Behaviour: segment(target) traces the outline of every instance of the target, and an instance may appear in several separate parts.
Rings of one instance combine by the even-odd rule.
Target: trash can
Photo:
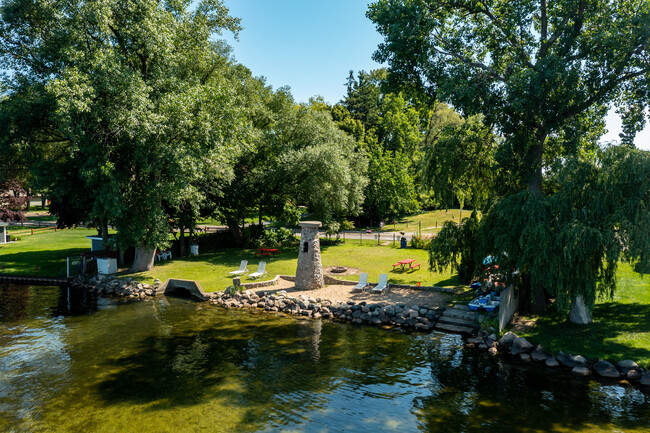
[[[400,244],[401,248],[407,248],[407,242],[406,237],[401,237]]]
[[[192,245],[190,245],[190,255],[194,255],[195,256],[199,254],[199,246],[196,244]]]

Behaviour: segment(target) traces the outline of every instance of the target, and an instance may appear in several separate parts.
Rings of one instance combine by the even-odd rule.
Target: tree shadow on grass
[[[6,254],[6,250],[0,249],[0,265],[4,265],[5,269],[0,270],[0,274],[10,274],[31,275],[50,276],[54,277],[61,276],[66,277],[66,257],[79,257],[82,252],[88,251],[88,248],[71,248],[69,249],[43,250],[35,251],[26,251]]]
[[[154,265],[163,268],[167,265],[177,264],[181,262],[186,266],[191,268],[192,264],[203,265],[210,265],[222,272],[224,277],[232,278],[229,272],[238,269],[242,260],[248,260],[248,268],[250,272],[255,272],[260,261],[265,261],[268,265],[279,261],[288,260],[295,260],[298,256],[297,247],[281,248],[281,252],[272,256],[266,256],[260,257],[256,255],[256,249],[249,249],[231,248],[205,251],[197,256],[191,256],[179,258],[174,258],[170,261],[155,262]],[[141,274],[130,274],[128,270],[119,273],[120,276],[128,276],[137,281],[143,281],[149,279],[149,276]]]
[[[644,304],[626,304],[614,302],[596,304],[593,314],[594,322],[589,325],[575,325],[555,314],[539,318],[534,327],[527,332],[527,336],[534,342],[543,344],[546,349],[555,351],[560,350],[576,354],[580,354],[592,359],[601,358],[615,361],[625,359],[630,359],[650,364],[650,344],[645,344],[644,347],[635,347],[631,344],[625,344],[625,334],[631,334],[650,333],[650,305]],[[646,339],[650,342],[650,335]]]

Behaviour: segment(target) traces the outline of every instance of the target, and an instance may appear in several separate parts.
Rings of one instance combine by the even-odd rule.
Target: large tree
[[[37,148],[49,141],[64,149],[49,162],[55,167],[73,169],[71,176],[56,176],[50,186],[55,195],[63,196],[66,188],[86,191],[85,199],[90,202],[88,219],[97,221],[100,227],[112,224],[118,229],[117,241],[121,246],[136,245],[136,256],[132,269],[136,271],[151,268],[155,248],[167,245],[170,226],[162,203],[175,208],[196,193],[195,180],[208,174],[224,184],[230,176],[230,160],[246,137],[246,121],[236,88],[223,71],[228,62],[226,48],[210,38],[226,29],[236,32],[240,26],[219,0],[205,0],[201,2],[148,0],[70,1],[11,0],[3,3],[0,21],[0,54],[3,66],[12,72],[4,81],[7,91],[7,106],[15,100],[28,100],[36,109],[32,112],[15,107],[15,115],[7,127],[12,138]],[[82,194],[68,195],[78,201]],[[20,131],[21,123],[30,127]]]
[[[244,242],[242,227],[244,219],[256,214],[261,224],[263,216],[285,220],[288,213],[295,214],[296,206],[305,206],[308,212],[325,223],[336,221],[358,214],[363,200],[367,164],[364,150],[357,148],[353,138],[339,129],[332,119],[329,108],[317,98],[306,104],[296,104],[288,88],[281,88],[274,91],[262,78],[253,78],[245,68],[239,71],[240,81],[245,83],[246,104],[254,135],[252,142],[240,155],[235,162],[234,179],[223,192],[212,192],[216,212],[228,225],[236,241],[240,244]]]
[[[500,183],[502,199],[491,203],[475,237],[477,262],[488,252],[498,255],[509,269],[518,269],[536,294],[546,290],[558,298],[560,307],[592,306],[599,286],[610,294],[615,284],[614,272],[619,258],[648,262],[643,250],[650,238],[647,207],[648,187],[644,173],[650,172],[645,152],[598,151],[597,141],[604,131],[604,117],[612,104],[617,104],[625,122],[623,142],[629,144],[644,121],[644,113],[650,99],[650,67],[648,45],[650,41],[650,2],[646,0],[593,1],[579,0],[509,2],[504,0],[380,0],[372,4],[368,13],[385,39],[374,56],[377,60],[389,62],[391,81],[406,83],[426,97],[450,103],[465,116],[481,114],[486,124],[495,128],[504,138],[494,153],[497,167],[504,177]],[[614,200],[617,188],[629,191]],[[606,164],[620,170],[611,173]],[[585,183],[582,192],[575,183]]]
[[[565,0],[553,2],[534,0],[515,2],[504,0],[381,0],[371,4],[368,14],[385,38],[375,55],[376,60],[388,62],[393,78],[408,82],[433,98],[449,102],[465,115],[483,114],[487,124],[496,126],[506,139],[501,153],[522,185],[526,185],[533,194],[541,195],[543,188],[543,170],[550,157],[577,153],[586,143],[589,131],[602,126],[602,120],[612,102],[618,103],[625,114],[626,123],[644,124],[643,108],[649,101],[648,82],[649,77],[648,44],[650,37],[650,3],[646,0],[622,0],[611,2],[600,0]],[[636,130],[627,129],[631,135]]]
[[[387,90],[385,69],[381,69],[368,72],[360,71],[355,78],[351,71],[348,80],[347,93],[343,100],[331,109],[334,118],[341,129],[351,134],[368,153],[369,159],[368,183],[363,210],[364,217],[376,222],[386,219],[390,220],[419,211],[418,192],[422,192],[420,177],[421,144],[426,133],[429,111],[426,107],[415,105],[399,92],[394,93]]]

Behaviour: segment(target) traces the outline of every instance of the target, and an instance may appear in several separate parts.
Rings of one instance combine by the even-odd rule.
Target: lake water
[[[336,432],[584,432],[650,432],[650,397],[635,388],[575,380],[563,374],[547,375],[542,369],[507,366],[471,349],[465,349],[459,336],[443,334],[418,335],[319,321],[300,321],[271,315],[221,309],[183,299],[167,298],[120,304],[67,288],[0,285],[0,432],[60,432]]]

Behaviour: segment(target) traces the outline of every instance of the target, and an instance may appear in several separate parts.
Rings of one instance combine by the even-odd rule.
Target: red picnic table
[[[403,259],[405,260],[401,260],[396,263],[391,266],[393,266],[393,270],[397,267],[399,266],[402,270],[406,268],[404,267],[411,265],[414,261],[415,263],[415,259]],[[415,265],[409,267],[415,268],[413,267],[419,267],[419,264]]]
[[[254,254],[259,257],[264,256],[274,256],[275,254],[279,254],[282,252],[278,249],[268,248],[258,248],[257,252]]]

